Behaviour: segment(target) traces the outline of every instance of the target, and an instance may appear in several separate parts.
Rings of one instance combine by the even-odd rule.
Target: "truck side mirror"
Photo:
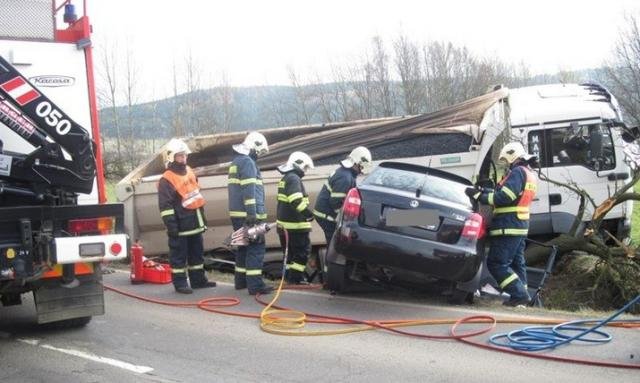
[[[640,129],[639,125],[634,127],[627,128],[623,128],[622,133],[622,139],[627,143],[631,143],[635,141],[636,139],[640,138]]]

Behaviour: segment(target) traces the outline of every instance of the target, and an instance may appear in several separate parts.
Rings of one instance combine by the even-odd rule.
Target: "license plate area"
[[[386,226],[397,227],[417,227],[432,231],[437,231],[440,224],[440,218],[438,210],[432,209],[399,209],[388,207],[385,210],[385,220]]]
[[[87,257],[104,256],[106,253],[105,244],[101,242],[96,243],[85,243],[79,244],[79,257]]]

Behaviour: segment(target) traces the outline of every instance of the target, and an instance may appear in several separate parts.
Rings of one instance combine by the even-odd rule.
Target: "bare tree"
[[[137,90],[138,68],[133,53],[129,44],[130,39],[127,39],[125,58],[124,85],[123,94],[126,101],[127,125],[127,139],[124,143],[126,155],[126,162],[128,166],[128,171],[133,170],[137,165],[141,154],[140,135],[135,133],[140,130],[135,124],[139,122],[134,121],[133,110],[137,103]]]
[[[355,113],[355,118],[360,118],[369,119],[374,117],[375,111],[373,106],[374,102],[374,81],[373,66],[366,54],[364,60],[361,65],[350,66],[348,69],[348,76],[350,80],[355,99],[354,107]]]
[[[217,88],[214,94],[215,98],[215,106],[218,112],[215,114],[214,121],[215,124],[218,129],[215,131],[228,132],[232,130],[237,115],[237,111],[235,107],[235,102],[234,89],[230,86],[228,76],[223,72],[220,85]]]
[[[203,97],[201,85],[201,69],[199,64],[196,60],[191,49],[189,49],[186,54],[184,61],[185,66],[184,70],[185,76],[185,92],[184,112],[188,133],[195,134],[206,132],[206,124],[203,120],[200,112],[203,103],[202,99]]]
[[[185,135],[183,119],[180,106],[182,104],[179,102],[178,75],[178,69],[174,60],[172,64],[173,93],[172,104],[173,108],[172,113],[172,120],[173,132],[175,137],[180,137]]]
[[[395,59],[396,69],[400,77],[404,110],[405,113],[411,115],[419,113],[425,104],[425,83],[421,66],[419,47],[405,36],[401,35],[394,42]]]
[[[371,66],[374,86],[373,91],[375,99],[375,109],[377,115],[387,117],[395,114],[395,101],[390,77],[389,64],[389,57],[385,49],[383,39],[379,36],[374,36],[372,43],[372,61]]]
[[[303,84],[299,76],[291,65],[287,69],[289,78],[294,94],[293,107],[296,117],[296,123],[300,125],[302,124],[306,125],[312,122],[315,112],[315,107],[312,93],[308,84]]]
[[[618,100],[627,117],[631,118],[634,124],[640,124],[640,29],[637,15],[629,14],[625,17],[626,23],[625,27],[619,32],[618,40],[613,51],[613,59],[606,63],[605,72],[605,80],[609,85],[613,93],[618,96]]]
[[[100,92],[105,105],[111,106],[111,116],[112,122],[116,135],[116,150],[115,171],[120,175],[124,174],[124,170],[122,166],[122,140],[117,108],[118,100],[118,83],[117,48],[117,44],[105,41],[101,47],[100,54],[100,75],[102,79],[102,83],[106,85],[106,89]],[[109,152],[108,150],[102,150],[105,154]]]

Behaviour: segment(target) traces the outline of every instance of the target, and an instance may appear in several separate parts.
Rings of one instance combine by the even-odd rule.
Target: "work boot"
[[[211,288],[216,287],[217,283],[214,281],[205,281],[204,283],[200,284],[193,284],[192,282],[191,287],[194,289]]]
[[[188,286],[182,286],[180,287],[175,287],[175,291],[178,293],[183,294],[192,294],[193,292],[193,290]]]
[[[274,289],[273,287],[264,285],[266,286],[264,286],[256,290],[249,290],[249,295],[254,295],[259,294],[264,295],[272,293]]]
[[[294,285],[300,285],[304,284],[307,285],[308,283],[305,279],[303,273],[298,271],[291,270],[287,270],[286,274],[285,275],[285,280],[287,284]]]
[[[522,306],[524,307],[528,306],[530,302],[530,298],[528,297],[523,297],[519,298],[510,298],[510,299],[503,302],[503,306],[516,307]]]

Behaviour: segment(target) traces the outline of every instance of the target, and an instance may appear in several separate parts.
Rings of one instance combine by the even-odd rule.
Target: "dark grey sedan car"
[[[335,292],[344,291],[352,279],[370,278],[376,280],[418,282],[441,280],[455,282],[453,299],[459,301],[470,301],[479,283],[484,254],[484,220],[464,191],[472,185],[470,181],[448,172],[412,164],[393,162],[383,162],[372,171],[358,187],[349,191],[338,219],[336,231],[327,252],[325,266],[327,288]]]

